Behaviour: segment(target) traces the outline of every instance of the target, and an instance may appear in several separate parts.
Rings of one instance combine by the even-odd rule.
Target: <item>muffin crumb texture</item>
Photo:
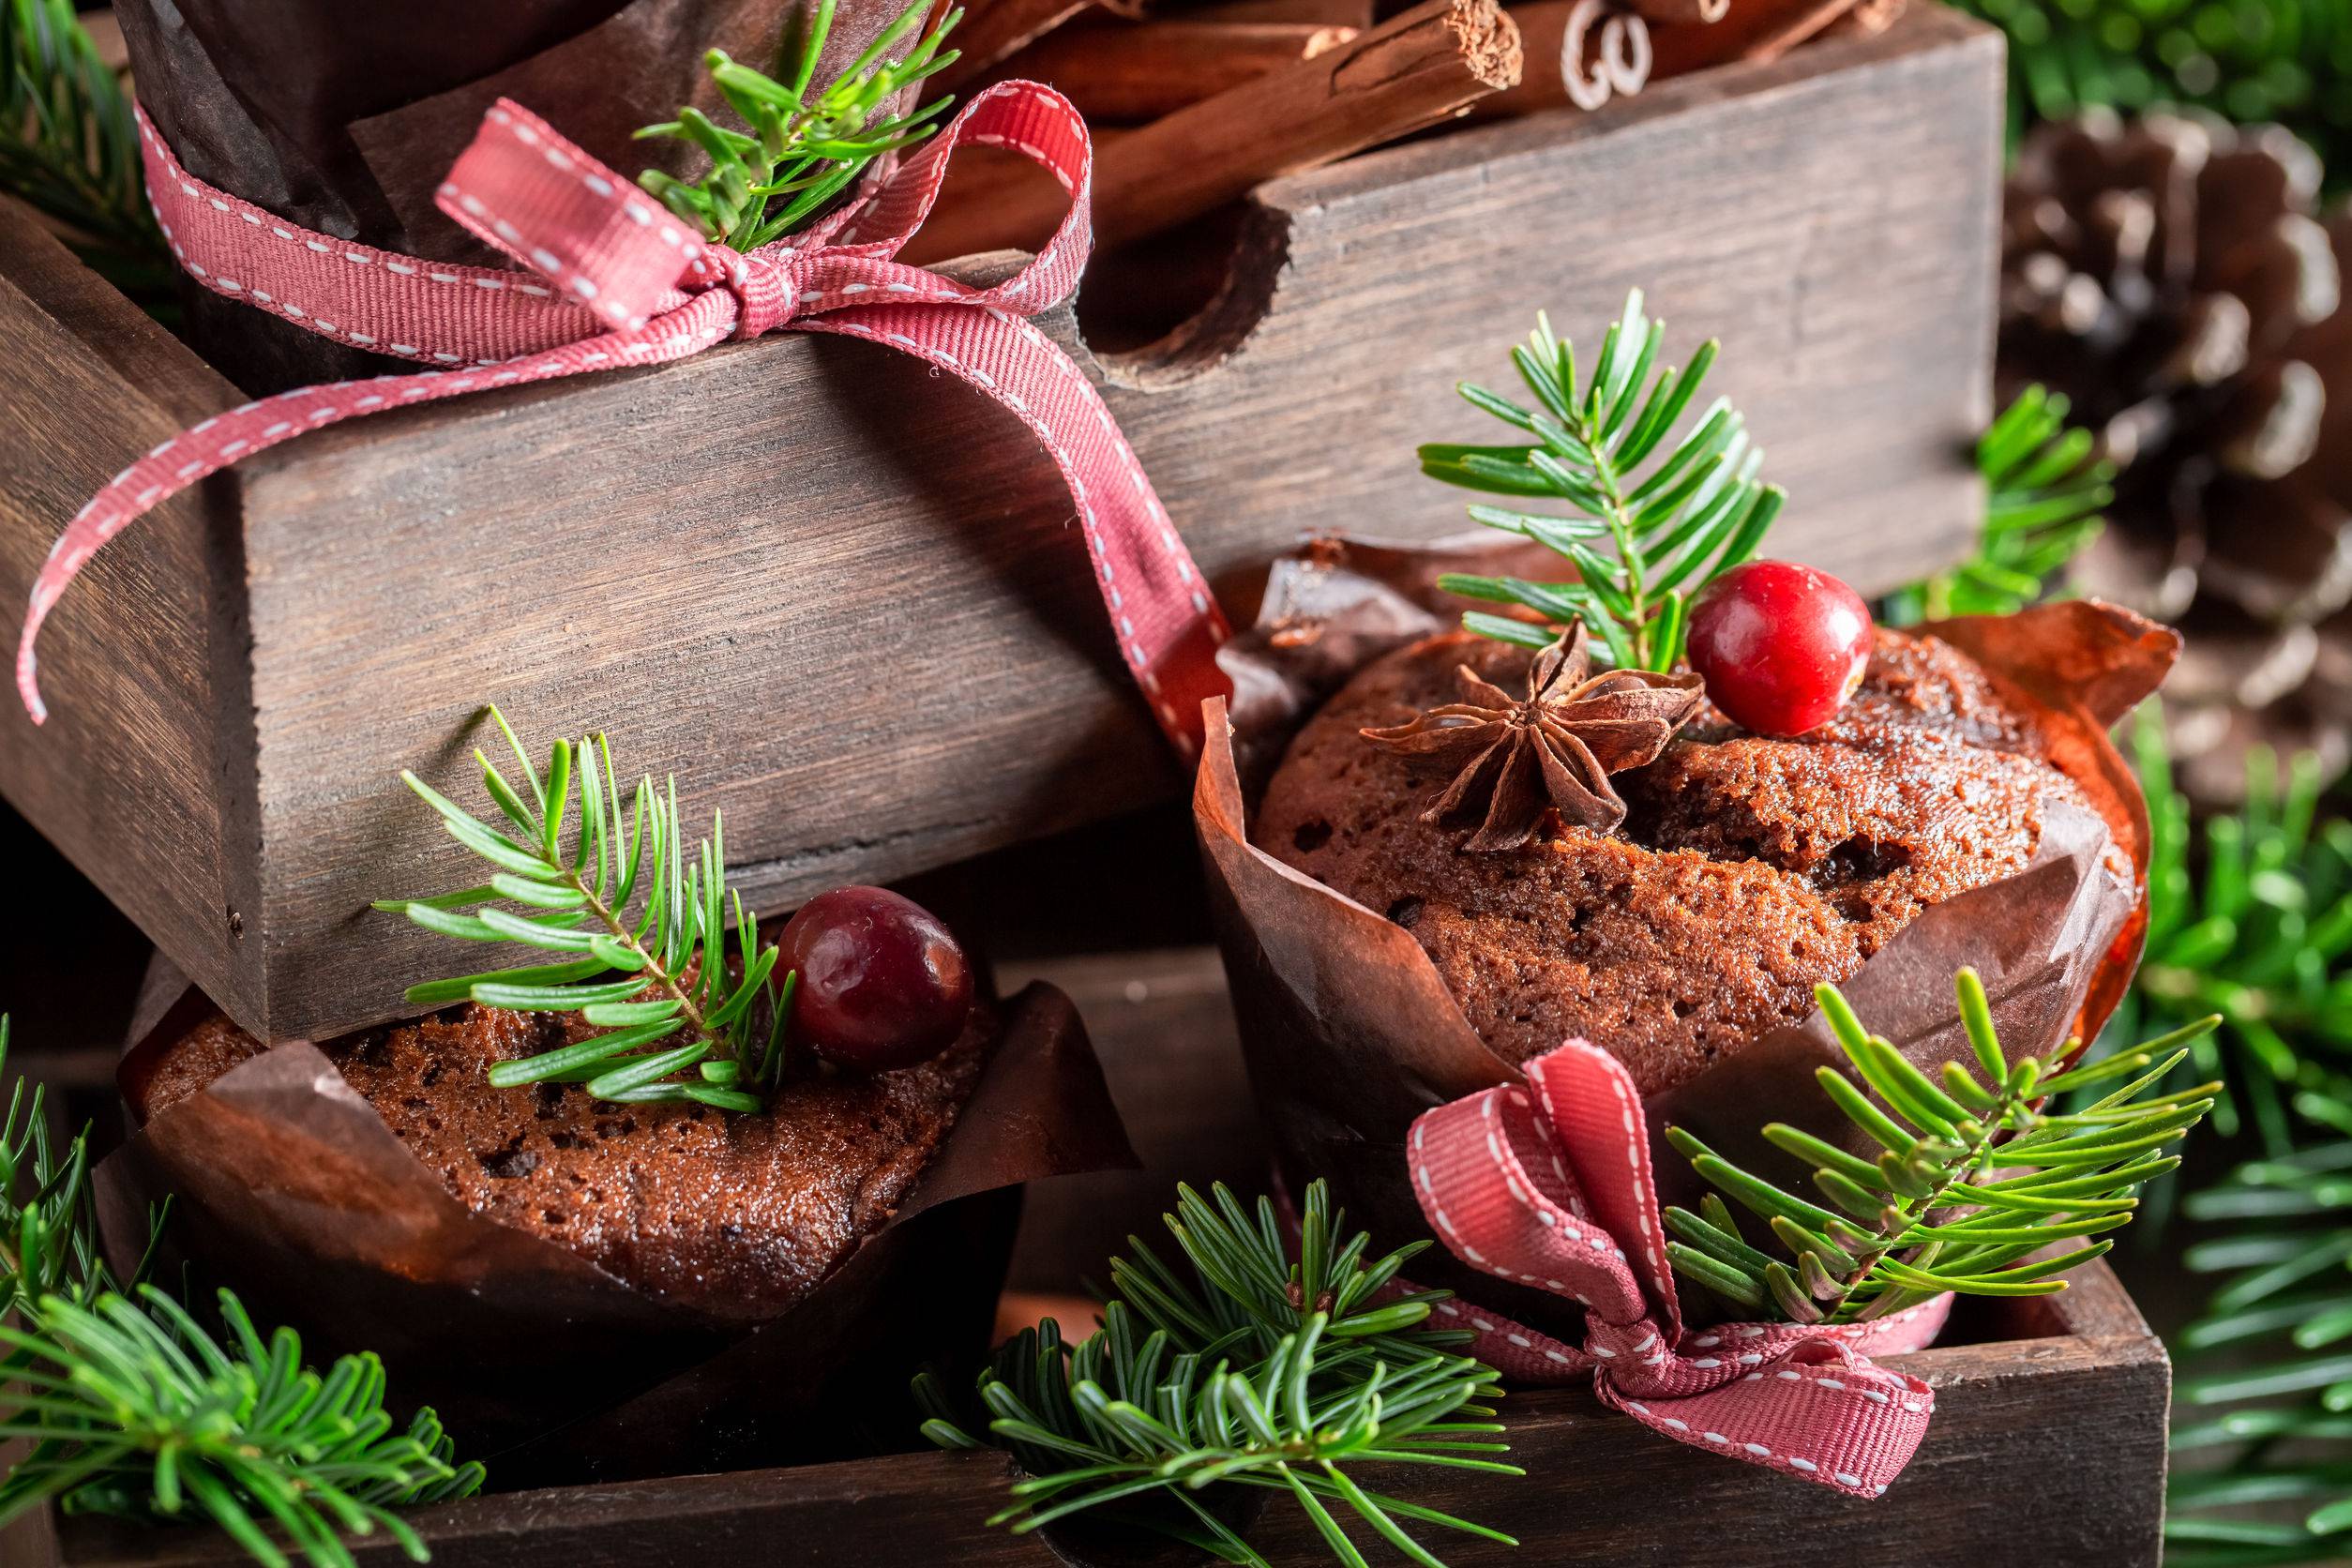
[[[594,1099],[577,1086],[490,1087],[484,1078],[490,1066],[595,1034],[573,1015],[518,1014],[467,1003],[411,1023],[362,1032],[322,1048],[415,1154],[471,1211],[567,1247],[641,1289],[731,1318],[769,1318],[790,1307],[821,1284],[909,1193],[975,1086],[994,1032],[990,1015],[977,1006],[961,1040],[930,1063],[868,1077],[822,1071],[787,1081],[763,1113],[735,1114],[694,1104],[617,1105]],[[225,1018],[211,1017],[172,1046],[146,1086],[141,1120],[198,1091],[261,1048]]]
[[[1561,823],[1525,851],[1478,853],[1459,849],[1468,831],[1418,820],[1443,783],[1360,737],[1451,700],[1460,663],[1510,690],[1525,677],[1528,652],[1458,632],[1413,644],[1369,666],[1300,732],[1269,786],[1252,836],[1259,848],[1411,931],[1486,1044],[1515,1063],[1582,1036],[1618,1055],[1646,1091],[1668,1088],[1771,1029],[1810,1015],[1816,984],[1846,980],[1927,906],[2027,868],[2053,802],[2091,809],[2075,785],[2041,758],[2029,722],[1974,662],[1941,641],[1880,628],[1861,689],[1830,724],[1792,741],[1751,735],[1706,707],[1653,763],[1611,776],[1629,808],[1622,830],[1610,836]]]

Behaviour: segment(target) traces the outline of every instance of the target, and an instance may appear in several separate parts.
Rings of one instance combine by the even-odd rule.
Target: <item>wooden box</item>
[[[0,792],[240,1022],[269,1040],[320,1036],[393,1015],[431,939],[367,903],[458,882],[461,856],[395,781],[401,766],[459,788],[477,705],[495,700],[536,736],[609,726],[626,769],[678,774],[701,811],[722,806],[746,896],[772,910],[841,881],[882,881],[1178,792],[1184,783],[1113,654],[1064,493],[1015,418],[906,357],[850,340],[785,337],[714,350],[674,366],[484,395],[313,433],[177,498],[103,555],[52,618],[42,646],[51,726],[0,703]],[[1538,309],[1587,338],[1640,285],[1685,354],[1711,332],[1726,343],[1715,388],[1738,400],[1793,501],[1773,546],[1878,591],[1965,552],[1980,506],[1967,449],[1987,415],[2001,126],[1998,36],[1927,3],[1889,32],[1680,79],[1591,115],[1561,112],[1416,141],[1257,191],[1224,303],[1153,349],[1092,356],[1064,311],[1044,323],[1101,384],[1196,554],[1238,616],[1267,557],[1318,526],[1425,537],[1464,528],[1460,497],[1418,476],[1413,446],[1482,429],[1451,389],[1457,377],[1497,380]],[[0,425],[11,452],[0,512],[0,639],[13,645],[28,584],[64,520],[128,459],[240,395],[17,216],[0,219]]]
[[[1691,1568],[1810,1568],[1823,1562],[1900,1562],[1904,1568],[1970,1568],[2028,1560],[2100,1568],[2159,1563],[2169,1371],[2164,1349],[2104,1264],[2090,1265],[2058,1296],[2012,1304],[1966,1303],[1940,1346],[1892,1362],[1937,1386],[1937,1410],[1925,1444],[1884,1497],[1863,1503],[1663,1440],[1578,1389],[1511,1392],[1502,1406],[1519,1479],[1423,1469],[1381,1477],[1400,1495],[1518,1535],[1516,1550],[1432,1530],[1423,1537],[1452,1568],[1544,1568],[1571,1563]],[[918,1563],[1020,1568],[1140,1563],[983,1528],[1013,1473],[1002,1455],[921,1452],[812,1466],[490,1496],[407,1515],[432,1547],[434,1568],[598,1568],[693,1562],[711,1568]],[[1004,976],[1009,985],[1047,977],[1069,990],[1086,1018],[1149,1171],[1075,1179],[1033,1190],[1015,1285],[1068,1292],[1130,1233],[1153,1237],[1175,1180],[1230,1179],[1244,1192],[1261,1189],[1263,1169],[1216,955],[1204,948],[1057,961]],[[245,1560],[219,1533],[32,1515],[0,1537],[0,1562],[23,1568],[234,1568]],[[1250,1543],[1281,1568],[1332,1561],[1302,1515],[1272,1506],[1249,1531]],[[359,1551],[366,1568],[391,1568],[406,1560],[383,1542]],[[1155,1568],[1203,1561],[1180,1553],[1149,1559]],[[1373,1561],[1401,1560],[1368,1544]]]

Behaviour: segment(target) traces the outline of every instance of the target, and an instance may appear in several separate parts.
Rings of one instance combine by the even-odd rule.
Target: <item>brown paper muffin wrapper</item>
[[[788,24],[814,13],[810,0],[123,0],[117,5],[141,102],[184,165],[202,179],[308,228],[430,260],[505,264],[434,207],[434,192],[498,96],[515,97],[607,164],[627,172],[652,166],[686,178],[701,165],[699,153],[678,142],[631,140],[637,127],[669,120],[686,103],[711,113],[721,104],[701,60],[711,47],[759,67],[772,66]],[[348,375],[396,364],[316,336],[260,310],[193,287],[184,292],[197,345],[251,392],[335,372]],[[839,0],[817,79],[837,73],[903,9],[903,0]]]
[[[127,1268],[145,1246],[153,1206],[171,1199],[159,1277],[235,1289],[259,1320],[294,1326],[313,1361],[364,1349],[383,1357],[394,1398],[438,1409],[466,1456],[490,1461],[498,1486],[691,1472],[910,1446],[916,1429],[906,1381],[920,1365],[974,1361],[985,1350],[1025,1181],[1137,1165],[1080,1019],[1062,992],[1036,983],[1000,1006],[1001,1035],[973,1092],[912,1194],[889,1223],[865,1238],[824,1283],[784,1315],[761,1323],[733,1321],[643,1292],[564,1246],[470,1212],[400,1140],[313,1044],[294,1042],[261,1052],[152,1118],[96,1169],[96,1184],[109,1256]],[[128,1082],[153,1048],[178,1038],[211,1009],[200,992],[155,975],[122,1070]]]
[[[1522,1077],[1477,1037],[1420,944],[1404,929],[1252,846],[1245,816],[1293,733],[1355,671],[1390,650],[1455,626],[1460,603],[1435,588],[1441,572],[1556,576],[1557,560],[1538,545],[1485,535],[1412,547],[1350,538],[1319,540],[1274,565],[1257,624],[1219,656],[1235,687],[1229,709],[1212,703],[1194,804],[1211,901],[1253,1084],[1288,1184],[1324,1176],[1359,1221],[1386,1241],[1429,1234],[1408,1184],[1402,1144],[1410,1122],[1427,1108]],[[2097,808],[2053,808],[2028,869],[1925,910],[1841,987],[1861,1017],[1927,1071],[1970,1055],[1953,998],[1953,972],[1966,964],[1980,972],[2008,1052],[2048,1054],[2074,1033],[2091,1039],[2119,997],[2138,958],[2148,831],[2144,801],[2106,730],[2161,681],[2178,649],[2178,635],[2114,607],[2078,602],[1922,626],[1968,653],[2035,712],[2049,756]],[[1817,1065],[1847,1066],[1818,1015],[1765,1035],[1666,1093],[1644,1094],[1652,1125],[1681,1124],[1750,1168],[1801,1181],[1803,1173],[1759,1138],[1764,1123],[1783,1120],[1833,1140],[1855,1137],[1813,1082]],[[1466,1271],[1451,1272],[1435,1250],[1414,1267],[1539,1327],[1560,1321],[1558,1301]],[[1680,1159],[1663,1159],[1658,1175],[1665,1202],[1691,1201],[1696,1182]],[[2107,855],[2111,842],[2129,853],[2135,875],[2117,875]]]

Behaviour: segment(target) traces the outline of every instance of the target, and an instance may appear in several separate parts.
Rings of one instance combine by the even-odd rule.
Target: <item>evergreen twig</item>
[[[1947,1291],[2018,1297],[2063,1289],[2058,1274],[2110,1249],[2103,1238],[2054,1256],[2039,1256],[2051,1243],[2109,1231],[2131,1220],[2139,1185],[2179,1165],[2165,1151],[2210,1109],[2213,1084],[2151,1094],[2216,1018],[2202,1018],[2142,1047],[2070,1069],[2071,1040],[2049,1057],[2009,1062],[1997,1039],[1985,991],[1971,969],[1955,976],[1960,1018],[1976,1063],[1950,1063],[1932,1079],[1884,1038],[1869,1033],[1833,986],[1817,988],[1817,1004],[1851,1064],[1853,1078],[1825,1065],[1816,1075],[1828,1097],[1882,1153],[1869,1159],[1782,1123],[1762,1131],[1773,1147],[1811,1166],[1821,1203],[1801,1197],[1727,1161],[1683,1129],[1669,1127],[1667,1138],[1711,1187],[1761,1218],[1786,1256],[1774,1256],[1749,1243],[1722,1199],[1665,1213],[1675,1270],[1745,1311],[1771,1311],[1793,1322],[1849,1322],[1878,1317]],[[2062,1112],[2042,1107],[2093,1089],[2097,1097]]]
[[[818,213],[875,159],[929,136],[952,99],[943,97],[897,115],[886,112],[896,95],[951,66],[959,56],[940,47],[963,13],[953,8],[918,38],[912,38],[931,1],[915,0],[833,83],[812,93],[812,80],[835,14],[835,0],[822,0],[780,81],[712,49],[704,59],[718,90],[747,129],[724,128],[692,107],[682,108],[676,120],[640,128],[637,137],[674,139],[693,143],[710,156],[713,168],[702,179],[688,184],[655,169],[641,173],[639,184],[706,236],[746,252],[792,233]],[[913,38],[903,56],[891,53]]]
[[[0,1129],[0,1438],[30,1444],[0,1482],[0,1525],[53,1499],[66,1513],[99,1513],[155,1522],[210,1519],[266,1568],[285,1568],[297,1556],[317,1568],[353,1568],[345,1535],[388,1534],[416,1561],[429,1554],[393,1508],[473,1494],[483,1480],[479,1464],[456,1465],[452,1443],[430,1408],[398,1432],[384,1406],[384,1373],[372,1353],[339,1357],[324,1376],[303,1365],[299,1339],[284,1327],[264,1338],[233,1292],[218,1294],[226,1341],[205,1329],[172,1295],[148,1284],[117,1282],[102,1258],[87,1177],[87,1128],[59,1153],[47,1134],[42,1092],[16,1079]],[[0,1070],[4,1070],[8,1024],[0,1018]]]
[[[1468,507],[1473,520],[1539,541],[1568,559],[1578,576],[1562,583],[1454,574],[1440,585],[1464,596],[1531,610],[1543,624],[1474,611],[1463,617],[1470,631],[1532,648],[1545,647],[1566,624],[1580,617],[1603,640],[1616,667],[1667,671],[1682,656],[1687,601],[1705,582],[1752,555],[1787,499],[1785,491],[1756,479],[1763,454],[1751,446],[1741,415],[1718,398],[1677,444],[1665,445],[1718,354],[1714,339],[1702,344],[1686,368],[1653,370],[1663,340],[1665,324],[1649,321],[1636,289],[1606,334],[1589,380],[1579,384],[1573,343],[1556,337],[1545,316],[1512,359],[1541,408],[1530,410],[1473,384],[1458,384],[1470,403],[1536,438],[1531,445],[1430,444],[1418,448],[1425,474],[1468,490],[1568,504],[1575,511],[1562,516],[1479,502]]]
[[[688,849],[673,778],[664,791],[641,776],[630,801],[623,796],[604,735],[555,742],[542,776],[504,716],[494,706],[488,711],[514,755],[520,788],[477,748],[484,789],[514,832],[493,828],[406,771],[402,779],[440,816],[448,834],[495,868],[486,883],[425,898],[383,900],[375,904],[440,934],[479,942],[520,942],[563,956],[549,965],[470,974],[411,987],[405,1000],[421,1007],[464,1001],[512,1010],[577,1013],[605,1032],[575,1044],[495,1064],[487,1076],[494,1086],[576,1081],[596,1097],[623,1104],[686,1099],[737,1112],[761,1109],[782,1069],[782,1037],[794,976],[775,982],[777,949],[760,945],[757,920],[726,882],[723,819],[715,811],[710,837]],[[727,931],[736,936],[735,962],[729,962]]]
[[[2190,1273],[2220,1276],[2201,1316],[2174,1338],[2183,1373],[2177,1385],[2173,1450],[2190,1462],[2175,1466],[2168,1486],[2165,1560],[2175,1568],[2258,1568],[2343,1562],[2352,1552],[2352,1140],[2323,1135],[2291,1153],[2251,1160],[2183,1202],[2190,1217],[2227,1227],[2226,1234],[2188,1247],[2181,1260]]]
[[[2284,1156],[2309,1138],[2297,1117],[2352,1137],[2352,822],[2318,816],[2322,768],[2310,753],[2289,759],[2284,777],[2267,747],[2251,752],[2245,806],[2194,824],[2189,803],[2173,783],[2161,708],[2152,701],[2133,716],[2128,741],[2148,804],[2151,829],[2148,940],[2137,980],[2101,1043],[2216,1013],[2222,1030],[2194,1046],[2194,1072],[2224,1082],[2213,1114],[2215,1130],[2226,1138],[2250,1125],[2270,1157]]]
[[[172,278],[170,258],[146,202],[137,128],[128,97],[79,21],[70,0],[0,0],[0,113],[9,134],[0,138],[0,187],[48,219],[81,257],[122,291],[152,306],[169,298]]]
[[[1226,1562],[1268,1568],[1214,1508],[1215,1488],[1248,1485],[1286,1494],[1305,1510],[1340,1562],[1362,1568],[1365,1560],[1338,1520],[1347,1514],[1424,1568],[1443,1568],[1405,1526],[1433,1525],[1515,1545],[1511,1538],[1457,1517],[1361,1488],[1350,1470],[1361,1464],[1421,1464],[1513,1474],[1497,1425],[1484,1401],[1500,1396],[1492,1369],[1451,1351],[1470,1335],[1424,1327],[1442,1290],[1391,1293],[1398,1272],[1425,1240],[1367,1263],[1368,1236],[1348,1233],[1319,1181],[1307,1187],[1295,1263],[1270,1199],[1250,1212],[1221,1184],[1206,1199],[1186,1186],[1167,1223],[1193,1269],[1187,1280],[1130,1237],[1135,1258],[1111,1263],[1114,1291],[1096,1334],[1072,1347],[1050,1319],[1008,1340],[978,1380],[976,1409],[958,1407],[930,1373],[915,1380],[927,1435],[944,1448],[1003,1447],[1028,1473],[992,1522],[1022,1532],[1093,1508],[1187,1542]]]
[[[2051,581],[2105,526],[2101,512],[2113,499],[2113,466],[2094,455],[2095,439],[2088,430],[2066,425],[2070,400],[2035,384],[2025,389],[1990,425],[1975,449],[1975,462],[1986,485],[1985,520],[1972,558],[1889,596],[1881,619],[1887,625],[1903,626],[1960,615],[2013,613],[2048,596]]]

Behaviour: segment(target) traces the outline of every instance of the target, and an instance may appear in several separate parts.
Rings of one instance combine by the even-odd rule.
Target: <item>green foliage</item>
[[[2284,1156],[2301,1141],[2295,1117],[2352,1136],[2352,1078],[2344,1056],[2352,1035],[2352,822],[2317,819],[2321,772],[2315,756],[2290,759],[2284,781],[2267,749],[2251,754],[2246,807],[2193,824],[2189,804],[2173,784],[2161,711],[2151,702],[2134,716],[2128,739],[2148,805],[2151,829],[2148,941],[2135,985],[2105,1035],[2116,1041],[2213,1013],[2223,1019],[2220,1032],[2194,1044],[2194,1073],[2225,1083],[2214,1110],[2214,1129],[2227,1137],[2251,1124],[2269,1155]]]
[[[2320,151],[2331,168],[2352,168],[2352,5],[2344,0],[2247,0],[2225,6],[2189,0],[1960,0],[1963,5],[2008,34],[2013,131],[2039,119],[2060,119],[2095,105],[2128,113],[2166,105],[2204,108],[2240,124],[2283,123]]]
[[[586,1023],[607,1031],[580,1042],[492,1066],[488,1079],[500,1088],[537,1082],[581,1082],[594,1096],[617,1103],[688,1100],[737,1111],[760,1110],[782,1070],[782,1033],[795,976],[773,977],[778,952],[759,942],[757,921],[725,882],[723,820],[714,812],[711,837],[688,848],[672,778],[664,791],[641,776],[630,800],[619,787],[604,735],[555,742],[542,776],[502,714],[489,710],[513,754],[520,789],[477,748],[484,789],[512,831],[491,827],[407,772],[402,778],[441,818],[446,832],[493,867],[488,882],[431,897],[379,902],[430,931],[473,942],[526,944],[562,956],[552,964],[470,974],[412,987],[405,999],[421,1007],[464,1001],[520,1011],[579,1012]],[[735,964],[728,962],[727,928],[737,935]]]
[[[951,66],[958,56],[940,47],[963,12],[951,9],[899,58],[890,53],[910,39],[929,8],[929,0],[916,0],[830,84],[811,94],[812,79],[834,16],[835,0],[822,0],[796,51],[788,51],[789,80],[781,82],[713,49],[705,62],[720,92],[749,132],[721,127],[692,107],[683,108],[677,120],[642,128],[636,135],[686,141],[711,157],[712,172],[691,185],[652,169],[641,174],[640,184],[707,237],[746,251],[788,234],[819,212],[874,159],[929,136],[951,99],[942,98],[905,113],[879,118],[896,94]]]
[[[1424,1327],[1442,1290],[1381,1295],[1425,1240],[1365,1264],[1368,1235],[1348,1236],[1319,1181],[1307,1188],[1297,1261],[1291,1261],[1273,1203],[1261,1198],[1253,1215],[1221,1184],[1208,1200],[1184,1186],[1168,1225],[1193,1268],[1188,1281],[1131,1237],[1135,1257],[1111,1263],[1114,1291],[1097,1333],[1073,1348],[1051,1320],[1007,1342],[977,1381],[977,1412],[957,1409],[929,1373],[915,1382],[927,1435],[944,1448],[979,1448],[978,1425],[1028,1472],[1012,1489],[1013,1502],[989,1521],[1022,1532],[1095,1508],[1194,1545],[1225,1562],[1268,1567],[1213,1509],[1215,1487],[1252,1486],[1285,1493],[1305,1511],[1340,1562],[1362,1568],[1365,1560],[1328,1504],[1338,1500],[1375,1534],[1424,1568],[1442,1567],[1405,1529],[1407,1522],[1455,1530],[1513,1545],[1510,1538],[1467,1521],[1363,1489],[1345,1466],[1387,1463],[1436,1465],[1512,1474],[1524,1472],[1487,1455],[1507,1452],[1496,1425],[1483,1400],[1500,1396],[1490,1368],[1450,1351],[1470,1336]]]
[[[282,1568],[295,1556],[320,1568],[347,1568],[354,1560],[342,1537],[384,1531],[420,1562],[428,1554],[392,1508],[469,1495],[481,1485],[481,1466],[454,1464],[452,1444],[430,1409],[397,1433],[384,1406],[384,1374],[372,1353],[339,1358],[324,1377],[302,1365],[299,1339],[283,1327],[264,1339],[233,1293],[219,1294],[225,1343],[155,1286],[116,1282],[100,1253],[87,1179],[87,1128],[60,1155],[47,1135],[40,1091],[16,1079],[0,1133],[0,1438],[29,1444],[0,1483],[0,1525],[51,1499],[68,1513],[101,1513],[154,1522],[212,1520],[260,1562]],[[0,1065],[5,1063],[7,1023],[0,1018]]]
[[[2046,1059],[2006,1060],[1978,976],[1965,968],[1955,977],[1959,1014],[1977,1063],[1948,1063],[1937,1079],[1910,1064],[1890,1042],[1866,1031],[1834,986],[1818,987],[1816,997],[1855,1075],[1822,1066],[1817,1078],[1839,1110],[1884,1152],[1870,1160],[1782,1123],[1766,1126],[1763,1137],[1777,1149],[1809,1165],[1824,1207],[1729,1163],[1680,1127],[1667,1136],[1711,1187],[1761,1218],[1791,1261],[1764,1252],[1744,1239],[1729,1207],[1711,1194],[1699,1212],[1668,1209],[1669,1252],[1677,1272],[1745,1311],[1773,1310],[1792,1322],[1850,1322],[1881,1316],[1946,1291],[2014,1297],[2063,1289],[2058,1274],[2108,1250],[2106,1239],[2038,1258],[2052,1243],[2110,1231],[2131,1220],[2139,1185],[2179,1163],[2165,1152],[2210,1108],[2213,1085],[2150,1094],[2216,1020],[2204,1018],[2140,1048],[2068,1070],[2073,1041]],[[2097,1097],[2062,1113],[2039,1108],[2095,1087]]]
[[[1535,437],[1535,444],[1509,445],[1424,445],[1418,452],[1425,474],[1459,487],[1510,497],[1564,502],[1575,510],[1565,516],[1479,502],[1468,507],[1474,521],[1537,540],[1565,557],[1576,569],[1576,580],[1558,582],[1455,575],[1440,580],[1454,594],[1533,611],[1547,625],[1478,611],[1464,615],[1466,628],[1535,649],[1548,644],[1567,622],[1580,618],[1601,637],[1617,667],[1668,671],[1682,656],[1687,599],[1711,579],[1752,555],[1786,500],[1785,490],[1756,481],[1762,453],[1750,445],[1741,415],[1718,398],[1670,450],[1665,445],[1717,355],[1718,343],[1706,341],[1683,369],[1654,369],[1665,327],[1647,319],[1637,289],[1606,336],[1590,379],[1579,387],[1573,343],[1557,338],[1544,316],[1527,344],[1513,349],[1514,364],[1542,408],[1530,410],[1470,383],[1457,388],[1470,404]]]
[[[2174,1568],[2231,1568],[2344,1561],[2352,1550],[2352,1141],[2338,1138],[2241,1164],[2223,1181],[2185,1199],[2190,1217],[2227,1228],[2222,1235],[2188,1247],[2182,1260],[2190,1272],[2222,1278],[2202,1315],[2173,1339],[2183,1368],[2176,1389],[2175,1466],[2169,1487],[2165,1561]]]
[[[0,0],[0,116],[12,133],[0,141],[0,187],[57,224],[82,259],[125,292],[145,299],[168,294],[171,282],[170,258],[146,204],[137,129],[128,98],[76,17],[71,0]]]
[[[1896,626],[1959,615],[2013,613],[2047,596],[2051,580],[2104,526],[2100,511],[2113,500],[2113,467],[2094,455],[2095,441],[2089,431],[2065,425],[2070,400],[2034,384],[2025,389],[1996,419],[1978,443],[1974,459],[1987,489],[1983,529],[1972,559],[1890,596],[1881,619]]]

